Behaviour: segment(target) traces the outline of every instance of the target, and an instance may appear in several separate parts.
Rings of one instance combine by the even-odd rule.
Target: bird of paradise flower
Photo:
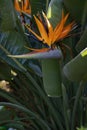
[[[39,35],[35,32],[33,31],[29,25],[25,24],[23,25],[28,29],[29,33],[30,33],[35,36],[38,40],[39,42],[40,40],[43,44],[47,45],[47,47],[39,49],[30,48],[28,49],[32,50],[32,52],[28,54],[24,54],[19,56],[18,55],[13,57],[19,58],[23,58],[27,56],[27,58],[29,58],[28,55],[31,57],[31,55],[35,57],[35,53],[36,54],[40,56],[42,52],[46,52],[44,53],[51,51],[49,54],[52,54],[52,52],[55,53],[54,55],[56,55],[56,54],[55,50],[57,51],[57,43],[59,43],[58,45],[59,45],[63,53],[64,56],[63,48],[62,50],[62,45],[64,46],[64,44],[60,44],[59,41],[60,41],[65,38],[69,36],[69,34],[73,28],[73,27],[75,23],[73,22],[69,23],[71,24],[66,25],[66,22],[69,16],[69,14],[66,14],[64,17],[64,13],[62,10],[62,18],[61,20],[54,29],[44,12],[42,12],[42,18],[39,14],[37,18],[34,14],[34,18],[36,22],[36,24],[38,28],[40,35]],[[72,57],[72,52],[70,47],[66,46],[64,47],[67,47],[68,48],[71,54]],[[53,56],[55,57],[57,56]],[[58,56],[59,58],[59,55]],[[64,57],[65,59],[65,56]]]
[[[17,11],[21,13],[24,13],[22,12],[29,14],[30,16],[31,12],[31,9],[30,0],[14,0],[14,6]]]
[[[18,11],[20,14],[20,16],[22,24],[24,25],[26,22],[24,15],[27,15],[30,19],[31,17],[31,7],[30,0],[14,0],[14,6],[17,12]]]
[[[69,34],[71,31],[74,25],[74,22],[69,23],[71,24],[66,25],[66,22],[68,18],[69,14],[66,14],[64,17],[64,13],[62,10],[62,18],[61,20],[53,30],[53,27],[47,17],[43,11],[42,14],[42,15],[44,19],[44,23],[43,20],[40,16],[40,14],[37,18],[34,14],[34,18],[38,28],[40,35],[39,35],[33,31],[30,27],[31,26],[29,26],[25,24],[25,26],[28,30],[30,32],[40,41],[42,41],[43,44],[47,44],[48,46],[48,48],[37,49],[29,48],[35,52],[45,52],[50,50],[51,49],[55,49],[56,47],[56,43],[57,43],[63,39],[69,36]],[[67,48],[70,50],[70,49],[68,46]],[[61,45],[60,47],[62,47]]]

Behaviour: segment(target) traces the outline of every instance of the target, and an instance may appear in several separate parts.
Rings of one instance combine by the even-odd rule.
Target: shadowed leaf
[[[77,81],[86,80],[87,82],[87,68],[86,70],[87,66],[87,48],[85,49],[78,55],[72,60],[64,66],[63,70],[65,75],[66,75],[66,77],[72,81]]]
[[[2,31],[13,30],[16,26],[16,21],[15,12],[13,6],[12,0],[6,1],[8,0],[0,0],[0,30]]]

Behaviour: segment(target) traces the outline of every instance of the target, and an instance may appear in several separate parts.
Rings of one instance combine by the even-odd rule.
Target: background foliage
[[[8,0],[0,0],[0,80],[4,80],[8,81],[11,89],[9,93],[4,90],[0,88],[0,101],[1,99],[0,105],[4,107],[0,111],[0,125],[3,126],[3,124],[7,128],[12,127],[18,130],[24,130],[28,129],[33,130],[66,130],[85,129],[87,126],[87,87],[87,71],[86,67],[87,61],[87,51],[83,49],[86,49],[87,33],[86,23],[87,19],[87,0],[82,1],[76,0],[55,0],[47,1],[49,0],[41,1],[43,0],[34,1],[36,0],[31,1],[32,11],[32,15],[37,13],[39,11],[45,10],[51,23],[55,27],[58,22],[60,21],[62,8],[65,10],[65,13],[68,12],[70,13],[69,23],[72,20],[76,21],[77,29],[73,30],[73,34],[76,34],[68,38],[63,40],[62,42],[69,46],[73,52],[73,58],[72,60],[68,50],[66,48],[66,58],[62,62],[61,66],[62,76],[57,78],[62,78],[62,83],[61,87],[62,91],[62,95],[58,97],[48,97],[44,89],[42,73],[41,67],[41,63],[39,60],[23,59],[16,59],[12,57],[8,57],[8,55],[13,55],[22,54],[30,51],[23,46],[40,46],[40,42],[36,45],[36,40],[25,35],[24,30],[19,18],[18,19],[17,13],[14,8],[13,2],[12,0],[6,1]],[[85,55],[83,57],[81,51],[85,52]],[[55,80],[54,76],[52,80]],[[34,22],[33,19],[30,20]],[[48,5],[49,2],[49,7]],[[54,68],[55,70],[55,65]]]

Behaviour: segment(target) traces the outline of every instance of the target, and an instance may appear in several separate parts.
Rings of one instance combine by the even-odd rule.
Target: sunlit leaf
[[[54,27],[57,25],[61,18],[62,12],[62,1],[60,0],[51,0],[48,8],[47,15],[48,18],[53,26]]]

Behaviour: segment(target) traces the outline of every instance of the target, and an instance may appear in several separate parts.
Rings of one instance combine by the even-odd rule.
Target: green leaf
[[[87,9],[87,3],[86,5],[87,0],[82,1],[76,0],[64,0],[64,4],[66,9],[69,11],[72,16],[73,18],[74,16],[74,20],[75,18],[78,22],[82,23],[83,16],[84,17],[86,18],[83,20],[86,20],[87,18],[87,10],[84,9]],[[84,16],[84,15],[85,15],[86,16]],[[87,21],[85,21],[85,22],[86,22]]]
[[[86,48],[87,44],[87,28],[86,28],[83,33],[83,34],[80,39],[76,46],[76,50],[79,52]]]
[[[72,60],[65,65],[63,69],[64,73],[69,80],[73,81],[77,81],[86,80],[87,82],[87,68],[86,70],[87,66],[87,48],[85,49],[78,55]]]
[[[12,94],[5,91],[2,89],[0,89],[0,96],[4,98],[5,99],[6,99],[11,102],[14,103],[19,104],[21,103],[17,101],[15,97],[14,99],[14,96],[10,95]]]
[[[0,2],[2,2],[0,5],[2,9],[1,16],[1,31],[5,31],[4,32],[0,34],[0,57],[6,62],[13,67],[21,71],[26,71],[26,69],[22,66],[24,65],[26,66],[27,65],[29,69],[29,65],[29,64],[27,60],[25,59],[16,60],[15,58],[10,58],[6,55],[16,54],[14,55],[21,54],[22,54],[26,52],[28,52],[30,51],[23,46],[28,46],[29,44],[29,40],[26,38],[23,30],[19,20],[16,14],[15,13],[12,1],[10,0],[11,1],[6,1],[4,0],[3,3],[1,0]],[[9,9],[8,4],[9,5],[11,4],[12,11],[11,9]],[[6,6],[8,8],[5,8],[4,4],[8,5]],[[32,65],[30,68],[32,68],[33,70]],[[11,25],[10,23],[11,21]],[[35,70],[34,71],[35,73]]]
[[[0,126],[0,130],[6,130],[8,129],[4,126]]]
[[[10,81],[11,79],[11,69],[9,65],[5,63],[0,61],[0,80],[5,80]]]
[[[63,99],[63,107],[64,117],[65,121],[66,129],[69,130],[69,118],[68,111],[69,113],[69,108],[68,95],[66,91],[66,89],[64,85],[62,83],[62,93],[63,97],[62,95]]]
[[[21,71],[26,71],[26,69],[21,65],[24,64],[26,60],[25,59],[19,60],[14,59],[16,58],[10,58],[6,55],[11,54],[18,54],[26,52],[27,52],[29,51],[25,49],[24,46],[27,46],[27,40],[24,34],[23,30],[19,21],[15,13],[13,5],[12,0],[6,1],[8,0],[1,0],[0,3],[0,26],[2,33],[1,31],[0,38],[0,56],[3,60],[17,69]]]
[[[44,10],[45,12],[46,8],[46,0],[42,1],[44,0],[37,0],[39,1],[33,0],[29,1],[31,2],[32,14],[38,14],[36,13],[40,12]]]
[[[51,0],[51,1],[48,8],[47,15],[48,18],[53,26],[54,27],[57,25],[61,18],[62,10],[62,4],[61,0]]]
[[[80,127],[82,128],[77,128],[77,130],[87,130],[87,128],[82,126]]]
[[[4,61],[5,59],[5,63],[6,62],[19,70],[24,70],[24,68],[20,65],[23,64],[24,64],[26,60],[25,59],[21,60],[19,60],[19,61],[14,58],[10,58],[6,55],[14,54],[23,53],[29,51],[25,49],[24,46],[25,44],[26,46],[26,42],[20,34],[21,33],[19,33],[15,31],[7,31],[9,32],[5,32],[1,34],[0,45],[0,56]]]
[[[13,128],[12,130],[26,130],[24,129],[23,125],[27,125],[19,121],[12,121],[12,123],[8,123],[9,121],[6,123],[6,125],[5,125],[7,128],[9,128],[8,130],[10,130],[10,128]],[[10,122],[11,122],[11,121]],[[7,130],[7,129],[6,130]]]
[[[46,60],[42,60],[42,66],[43,78],[43,82],[45,90],[48,96],[52,96],[53,97],[57,96],[61,96],[62,89],[61,84],[61,74],[60,70],[61,72],[60,67],[60,61],[57,59],[44,59]]]
[[[38,124],[41,123],[39,124],[45,128],[43,129],[50,130],[50,128],[46,122],[42,119],[35,113],[26,108],[26,107],[15,104],[3,102],[0,102],[0,105],[7,106],[18,109],[19,110],[22,112],[27,114],[27,116],[32,117],[33,117],[33,121],[35,118],[37,122],[38,120]],[[31,119],[32,121],[32,118]]]
[[[6,1],[8,0],[0,0],[0,30],[2,31],[13,30],[16,26],[16,21],[15,14],[13,6],[12,0]],[[9,14],[9,12],[10,12],[10,13]]]
[[[11,110],[1,110],[0,113],[0,122],[8,120],[10,120],[14,114],[13,115]],[[6,116],[3,116],[4,115]]]

